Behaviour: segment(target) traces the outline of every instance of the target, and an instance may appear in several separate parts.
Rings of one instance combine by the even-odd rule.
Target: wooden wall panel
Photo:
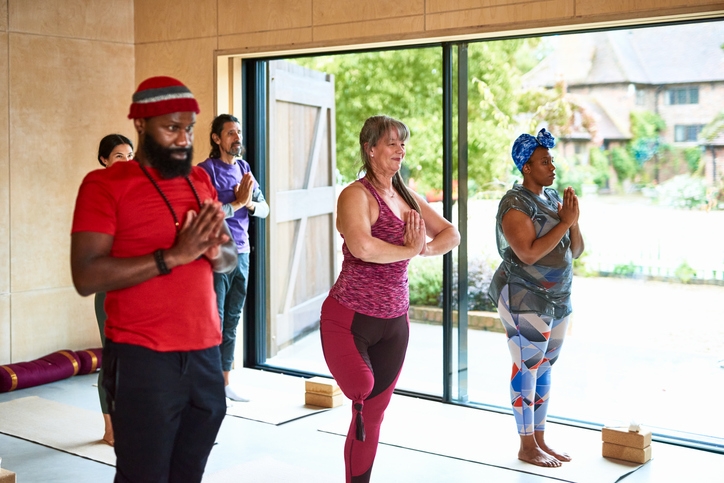
[[[662,14],[662,11],[668,10],[685,9],[698,6],[706,7],[710,6],[714,9],[720,10],[724,8],[724,4],[720,1],[704,0],[609,0],[604,2],[592,0],[575,0],[576,10],[576,15],[581,16],[612,15],[618,16],[640,12],[648,12],[653,16]]]
[[[424,14],[425,2],[421,0],[400,0],[393,2],[386,0],[371,0],[367,1],[349,0],[315,0],[313,7],[313,22],[314,26],[334,24],[351,23],[373,20],[398,18]]]
[[[133,6],[132,1],[126,0],[9,0],[9,30],[16,32],[34,33],[41,35],[93,39],[129,43],[134,42]]]
[[[312,42],[312,27],[251,33],[220,36],[218,40],[218,48],[221,50],[257,48],[283,46],[292,46]]]
[[[12,294],[11,315],[13,321],[12,332],[12,362],[29,361],[55,351],[64,349],[77,350],[100,347],[100,337],[95,317],[93,297],[80,298],[72,288],[66,288],[19,293]]]
[[[307,27],[312,26],[312,0],[275,0],[269,1],[247,0],[219,0],[219,35],[273,31]]]
[[[12,362],[11,354],[11,328],[10,305],[10,300],[11,296],[8,294],[0,294],[0,366]]]
[[[523,4],[536,2],[541,0],[524,0],[516,2],[511,2],[511,0],[425,0],[425,9],[428,14],[432,13],[449,12],[474,9],[485,8],[510,4],[515,3]],[[551,0],[554,1],[572,2],[575,0]]]
[[[9,104],[8,93],[8,33],[0,33],[0,294],[10,293],[10,220],[9,216],[10,196],[10,167],[8,141],[8,108]],[[0,346],[0,359],[2,356],[2,350]]]
[[[529,24],[525,27],[534,27],[536,23],[553,19],[567,19],[573,17],[573,2],[566,0],[551,1],[543,0],[528,3],[507,5],[496,5],[488,7],[431,14],[426,15],[426,27],[428,31],[434,31],[473,27],[488,27],[492,25]]]
[[[106,134],[119,132],[134,139],[131,122],[126,118],[133,86],[133,45],[10,33],[9,38],[9,101],[11,233],[11,284],[13,292],[70,286],[69,251],[72,214],[79,185],[86,172],[100,167],[96,159],[98,142]],[[129,67],[119,69],[118,65]]]
[[[198,39],[136,45],[136,86],[145,79],[154,76],[170,76],[176,78],[185,84],[193,93],[199,104],[201,113],[197,117],[195,129],[194,156],[194,165],[206,159],[210,148],[208,139],[211,123],[215,115],[214,92],[214,51],[216,47],[216,37]]]
[[[338,24],[316,27],[314,28],[313,35],[315,42],[327,42],[344,44],[344,40],[378,38],[389,39],[394,36],[396,37],[403,36],[409,38],[411,34],[418,33],[422,36],[425,31],[425,19],[423,15],[416,16],[377,20],[364,22],[358,22],[347,24]]]
[[[135,40],[136,44],[151,42],[175,40],[214,36],[218,35],[217,26],[217,0],[135,0],[135,11],[134,15],[135,31]]]
[[[0,31],[7,31],[7,0],[3,1],[0,1]]]

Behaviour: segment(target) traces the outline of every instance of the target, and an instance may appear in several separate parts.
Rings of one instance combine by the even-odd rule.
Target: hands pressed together
[[[178,265],[189,263],[202,255],[209,259],[213,259],[218,255],[220,245],[229,241],[229,236],[224,233],[222,228],[225,216],[220,203],[207,199],[202,203],[202,207],[198,213],[192,210],[188,211],[184,218],[182,227],[177,236],[175,244],[167,251],[168,255],[174,257]]]
[[[405,216],[405,221],[404,246],[414,248],[416,254],[425,255],[427,240],[425,222],[418,212],[413,209],[410,209]]]
[[[573,228],[578,223],[579,215],[579,208],[578,199],[572,186],[565,189],[563,197],[563,203],[558,203],[558,212],[561,222]]]
[[[253,191],[253,185],[254,181],[253,177],[249,171],[243,175],[242,179],[239,184],[234,187],[234,193],[236,197],[236,201],[243,206],[249,207],[252,199]]]

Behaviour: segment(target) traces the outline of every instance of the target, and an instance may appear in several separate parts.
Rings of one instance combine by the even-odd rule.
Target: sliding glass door
[[[459,228],[463,242],[447,257],[413,259],[409,265],[411,334],[407,357],[398,386],[398,391],[511,414],[509,389],[512,363],[496,304],[487,295],[492,275],[500,262],[495,235],[496,212],[502,195],[522,178],[510,159],[511,142],[520,134],[546,128],[555,135],[556,190],[572,185],[579,197],[586,250],[574,264],[573,313],[561,354],[554,367],[549,418],[588,425],[627,424],[632,418],[653,428],[657,438],[724,449],[724,423],[698,408],[707,401],[724,399],[724,323],[716,302],[724,298],[724,167],[723,128],[724,58],[718,36],[724,22],[705,23],[360,52],[246,62],[245,129],[249,129],[260,162],[273,215],[259,234],[254,306],[250,307],[246,364],[294,373],[328,375],[319,340],[319,307],[341,267],[341,239],[335,229],[334,203],[342,188],[357,178],[360,166],[358,134],[366,117],[385,113],[406,122],[413,132],[401,172],[406,183]],[[293,71],[303,76],[284,87],[277,87]],[[661,47],[669,45],[666,63],[659,62]]]

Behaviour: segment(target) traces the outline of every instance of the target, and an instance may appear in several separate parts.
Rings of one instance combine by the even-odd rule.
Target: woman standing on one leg
[[[347,483],[365,483],[369,481],[378,442],[381,422],[400,373],[407,347],[409,328],[407,315],[409,304],[407,265],[410,259],[418,255],[430,256],[444,254],[459,244],[459,235],[455,227],[432,209],[425,200],[405,186],[399,173],[410,132],[404,123],[386,116],[373,116],[366,121],[360,134],[360,147],[365,177],[344,188],[338,200],[337,228],[344,238],[343,250],[344,260],[341,272],[322,308],[321,321],[321,336],[325,358],[332,374],[346,396],[353,401],[353,415],[344,450]]]
[[[523,175],[523,185],[515,184],[501,200],[498,211],[496,229],[498,249],[503,261],[495,273],[490,289],[490,297],[498,303],[498,310],[508,338],[508,345],[513,361],[511,396],[514,413],[521,441],[518,459],[540,466],[556,467],[572,459],[566,453],[555,451],[546,444],[544,435],[551,380],[551,368],[557,359],[565,334],[571,309],[572,259],[580,256],[585,248],[578,222],[579,214],[578,200],[572,188],[566,188],[562,200],[556,190],[549,188],[555,178],[555,167],[549,150],[555,146],[555,139],[543,128],[536,138],[528,134],[519,135],[512,149],[513,160]]]
[[[133,143],[123,135],[115,134],[104,136],[99,145],[98,156],[99,163],[107,169],[114,163],[120,161],[127,161],[133,158]],[[102,379],[102,368],[99,373],[98,386],[99,397],[105,425],[103,441],[112,447],[114,444],[114,434],[105,391],[100,382]],[[105,346],[105,322],[107,317],[105,312],[104,305],[106,294],[105,292],[100,292],[95,294],[95,312],[101,338],[102,345]]]

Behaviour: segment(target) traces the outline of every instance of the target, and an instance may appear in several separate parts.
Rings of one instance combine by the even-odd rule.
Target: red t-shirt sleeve
[[[116,197],[112,190],[112,181],[107,179],[103,170],[98,170],[87,174],[80,187],[76,202],[71,233],[89,231],[114,235],[116,231]]]
[[[196,166],[193,171],[195,179],[192,179],[193,182],[199,182],[204,184],[204,190],[210,193],[210,198],[214,201],[218,201],[218,194],[212,182],[209,174],[204,167],[200,166]],[[200,191],[199,196],[202,202],[204,201],[205,197]]]

